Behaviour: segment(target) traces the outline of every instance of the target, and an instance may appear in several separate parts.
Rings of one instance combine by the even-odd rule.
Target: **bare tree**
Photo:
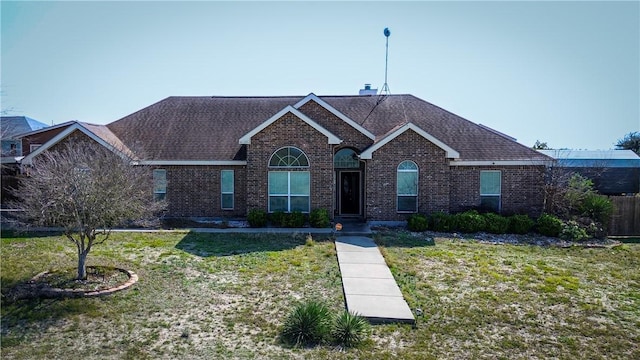
[[[15,194],[19,199],[15,206],[23,210],[22,220],[32,225],[62,227],[64,231],[64,236],[76,246],[78,257],[77,279],[86,279],[86,258],[93,246],[103,243],[108,239],[112,229],[132,221],[157,218],[158,214],[166,207],[166,203],[154,201],[152,192],[153,184],[151,169],[143,166],[134,166],[126,156],[110,150],[92,141],[70,140],[36,157]]]

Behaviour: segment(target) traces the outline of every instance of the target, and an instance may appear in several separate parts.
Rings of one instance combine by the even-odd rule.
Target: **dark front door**
[[[358,171],[341,171],[339,174],[339,203],[340,215],[352,215],[356,216],[361,214],[361,181],[360,177],[361,173]]]

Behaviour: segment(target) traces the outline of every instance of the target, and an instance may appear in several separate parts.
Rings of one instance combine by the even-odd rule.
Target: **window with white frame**
[[[418,167],[416,163],[412,161],[407,160],[399,163],[397,170],[397,212],[417,212],[418,208]]]
[[[298,211],[306,213],[310,211],[310,172],[301,169],[308,168],[309,164],[308,158],[301,150],[294,147],[286,147],[278,150],[273,154],[269,162],[269,167],[273,169],[268,172],[269,213],[278,211],[289,212]]]
[[[232,210],[234,207],[234,170],[221,170],[221,208],[224,210]]]
[[[360,165],[357,155],[353,149],[345,148],[340,150],[335,154],[334,159],[334,168],[352,168],[359,169]]]
[[[153,169],[153,177],[154,189],[153,191],[155,200],[158,201],[164,200],[166,198],[167,184],[166,169]]]
[[[480,196],[481,200],[480,206],[484,209],[499,212],[501,209],[501,170],[485,170],[480,172]]]
[[[272,154],[269,164],[270,167],[309,167],[309,162],[306,156],[303,151],[297,148],[293,147],[283,147]]]

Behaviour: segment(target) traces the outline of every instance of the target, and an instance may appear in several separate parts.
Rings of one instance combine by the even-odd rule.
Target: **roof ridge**
[[[420,101],[421,101],[435,107],[448,114],[450,114],[461,119],[461,120],[465,121],[481,130],[502,138],[509,141],[522,148],[522,149],[526,149],[533,153],[536,153],[536,151],[530,147],[520,143],[516,139],[505,133],[503,133],[487,126],[477,123],[455,113],[449,110],[443,108],[430,102],[417,97],[413,95],[409,95]]]
[[[307,95],[288,95],[268,96],[250,96],[246,95],[228,96],[222,96],[214,95],[212,96],[206,96],[206,98],[241,98],[252,99],[273,98],[293,98],[304,97]]]

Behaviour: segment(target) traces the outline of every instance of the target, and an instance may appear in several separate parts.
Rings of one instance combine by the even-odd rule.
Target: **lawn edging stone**
[[[129,270],[115,267],[111,269],[124,273],[128,276],[128,280],[121,284],[106,289],[94,290],[75,289],[63,288],[43,287],[38,289],[39,297],[52,298],[60,298],[71,297],[75,298],[80,297],[96,297],[103,296],[127,289],[136,283],[139,279],[137,274]],[[30,283],[34,284],[43,277],[50,273],[50,271],[45,271],[38,274],[31,279]],[[86,268],[93,268],[93,266],[89,266]]]

